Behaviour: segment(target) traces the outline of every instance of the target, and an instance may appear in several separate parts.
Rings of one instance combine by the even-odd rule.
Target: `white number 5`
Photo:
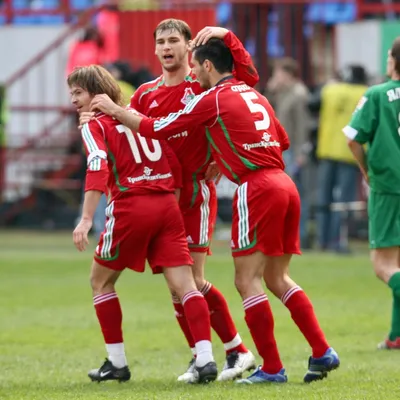
[[[142,163],[142,160],[137,143],[133,134],[130,129],[123,125],[117,125],[116,128],[119,133],[124,133],[126,136],[128,141],[134,158],[137,164]],[[154,147],[154,151],[151,151],[148,146],[145,138],[144,138],[138,133],[137,135],[139,139],[142,148],[147,158],[151,161],[157,161],[161,158],[162,152],[160,144],[158,140],[153,139],[152,142]]]
[[[247,92],[243,93],[240,93],[242,97],[245,101],[251,113],[256,113],[258,112],[262,114],[263,118],[263,119],[259,121],[255,121],[255,126],[257,130],[265,130],[269,128],[270,126],[270,118],[264,106],[258,103],[254,103],[253,100],[257,100],[258,98],[257,94],[254,92]]]

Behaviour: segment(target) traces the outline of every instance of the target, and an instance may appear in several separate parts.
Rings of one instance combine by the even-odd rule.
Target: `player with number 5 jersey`
[[[174,291],[182,303],[199,356],[194,366],[195,382],[206,382],[217,379],[217,369],[212,355],[210,318],[207,304],[203,296],[196,288],[191,269],[192,262],[186,240],[183,221],[174,192],[175,188],[180,186],[180,166],[170,148],[157,140],[146,139],[122,125],[116,120],[104,114],[99,114],[82,128],[82,137],[87,155],[87,168],[84,203],[81,220],[73,233],[74,242],[79,251],[85,250],[88,241],[87,237],[92,223],[93,215],[101,195],[105,192],[109,192],[109,201],[106,210],[106,224],[95,252],[91,273],[91,282],[95,309],[105,340],[108,357],[102,367],[89,371],[89,378],[93,381],[113,380],[124,381],[129,380],[131,375],[126,361],[122,331],[122,312],[114,285],[125,267],[143,273],[146,259],[154,273],[163,273],[170,289]],[[68,77],[68,84],[71,90],[71,99],[78,112],[88,111],[92,100],[96,94],[108,94],[117,104],[121,104],[122,95],[118,84],[104,68],[95,65],[76,69]]]
[[[288,136],[276,117],[268,101],[256,91],[232,76],[233,58],[229,49],[221,39],[215,38],[195,48],[192,57],[195,72],[203,88],[209,89],[191,101],[182,112],[155,119],[131,115],[115,107],[109,108],[109,103],[100,98],[93,99],[93,105],[117,118],[132,129],[140,129],[141,134],[147,137],[168,137],[172,133],[194,125],[206,127],[205,134],[211,146],[214,158],[225,175],[239,185],[233,201],[232,250],[235,266],[235,285],[243,300],[245,319],[263,363],[252,375],[238,383],[253,384],[274,382],[284,383],[288,380],[279,355],[274,335],[274,321],[272,311],[262,285],[262,277],[271,292],[280,299],[289,310],[292,318],[312,349],[308,370],[304,377],[305,383],[322,379],[340,364],[337,353],[329,345],[320,327],[311,302],[307,295],[289,276],[289,264],[293,254],[300,254],[299,243],[300,200],[295,184],[284,171],[282,152],[289,147]]]

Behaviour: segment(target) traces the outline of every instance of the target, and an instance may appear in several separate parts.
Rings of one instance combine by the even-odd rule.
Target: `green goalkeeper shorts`
[[[368,203],[369,229],[369,243],[371,249],[392,247],[396,246],[400,246],[400,195],[378,193],[371,191],[369,196]]]

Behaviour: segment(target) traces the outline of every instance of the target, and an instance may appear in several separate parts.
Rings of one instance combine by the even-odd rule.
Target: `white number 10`
[[[258,103],[254,103],[253,100],[257,100],[258,98],[257,94],[254,92],[243,92],[245,93],[240,93],[242,97],[245,101],[251,113],[256,113],[258,112],[262,114],[263,118],[263,119],[259,121],[255,121],[255,126],[257,130],[265,130],[269,128],[270,126],[270,118],[264,106]]]
[[[130,129],[123,125],[117,125],[116,128],[119,133],[124,133],[128,141],[134,158],[137,164],[142,163],[142,160],[137,143],[133,134]],[[145,138],[144,138],[138,133],[137,135],[139,139],[142,148],[147,158],[151,161],[158,161],[161,157],[162,153],[160,144],[158,140],[153,139],[152,142],[154,147],[154,151],[151,151],[148,146]]]

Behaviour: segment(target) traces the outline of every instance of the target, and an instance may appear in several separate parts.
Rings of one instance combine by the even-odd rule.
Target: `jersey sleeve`
[[[139,131],[142,136],[158,139],[167,139],[171,136],[184,132],[188,133],[188,132],[192,131],[191,127],[196,126],[209,126],[215,123],[218,113],[214,96],[214,93],[204,92],[190,101],[184,109],[176,113],[170,113],[167,117],[155,118],[150,118],[144,117],[140,123]]]
[[[104,134],[104,127],[97,119],[83,125],[81,133],[87,157],[87,166],[85,187],[85,191],[94,190],[100,191],[104,193],[107,191],[108,170],[107,161],[107,151]]]
[[[174,178],[174,185],[176,189],[178,189],[182,188],[183,184],[182,175],[182,168],[180,163],[177,157],[171,148],[166,141],[162,140],[160,142],[163,154],[166,156]]]
[[[259,76],[257,71],[253,63],[250,55],[244,47],[240,40],[236,36],[233,32],[229,31],[224,38],[224,42],[229,48],[232,54],[234,61],[234,69],[233,73],[236,79],[244,82],[253,88],[257,84],[259,80]]]
[[[357,141],[362,144],[369,142],[373,139],[378,123],[377,100],[374,96],[374,93],[370,88],[360,100],[354,112],[351,120],[347,126],[343,128],[344,134],[351,140]]]

